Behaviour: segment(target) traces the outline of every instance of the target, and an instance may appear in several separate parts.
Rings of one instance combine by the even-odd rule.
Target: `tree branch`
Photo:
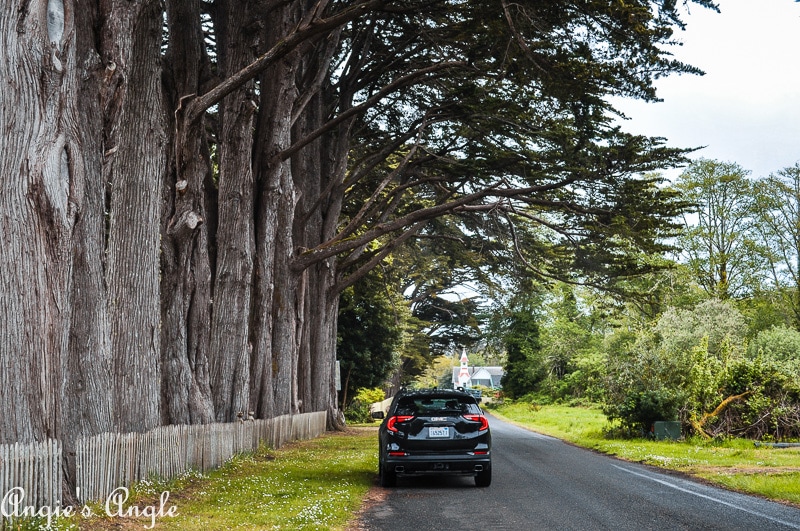
[[[418,70],[400,78],[387,85],[374,95],[362,103],[348,109],[296,142],[291,146],[276,155],[279,160],[286,160],[320,136],[331,130],[342,122],[356,115],[373,106],[390,94],[399,89],[414,83],[417,79],[432,73],[464,65],[467,63],[459,62],[449,62],[436,64],[426,68]]]
[[[250,80],[264,71],[309,38],[337,28],[360,17],[366,13],[384,6],[386,0],[366,0],[326,19],[307,19],[300,23],[295,30],[247,66],[223,81],[204,94],[193,99],[187,106],[184,114],[185,128],[192,125],[201,117],[204,112]]]
[[[429,222],[426,220],[417,223],[384,247],[383,249],[344,280],[341,280],[332,288],[335,293],[340,293],[348,287],[354,284],[380,263],[384,258],[410,238],[415,235]]]

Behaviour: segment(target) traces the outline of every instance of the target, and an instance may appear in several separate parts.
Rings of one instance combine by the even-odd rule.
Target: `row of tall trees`
[[[411,241],[472,241],[472,248],[491,255],[493,241],[511,234],[514,254],[545,275],[584,273],[598,279],[648,270],[629,257],[659,246],[682,203],[639,174],[681,162],[683,151],[666,148],[660,139],[628,135],[613,124],[612,94],[654,100],[653,78],[675,72],[697,72],[662,51],[681,23],[681,7],[670,1],[483,2],[395,0],[9,0],[0,7],[2,46],[0,101],[1,186],[0,353],[0,443],[59,437],[70,447],[77,437],[108,431],[144,431],[161,424],[229,421],[247,410],[262,418],[299,411],[328,410],[332,426],[338,419],[334,382],[338,301],[341,294]],[[447,215],[459,234],[447,234],[436,221]]]

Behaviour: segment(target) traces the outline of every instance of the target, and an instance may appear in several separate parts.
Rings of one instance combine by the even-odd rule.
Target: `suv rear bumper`
[[[386,470],[400,474],[474,474],[491,470],[491,457],[487,455],[468,456],[464,455],[431,455],[412,455],[387,457],[383,465]]]

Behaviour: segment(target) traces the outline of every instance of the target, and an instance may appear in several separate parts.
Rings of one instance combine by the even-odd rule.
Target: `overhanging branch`
[[[305,41],[320,34],[333,30],[374,10],[385,6],[385,0],[366,0],[325,19],[320,18],[303,20],[292,32],[247,66],[221,82],[213,88],[201,96],[196,97],[187,105],[184,115],[185,127],[190,127],[197,122],[204,112],[221,101],[225,97],[236,90],[284,57]]]

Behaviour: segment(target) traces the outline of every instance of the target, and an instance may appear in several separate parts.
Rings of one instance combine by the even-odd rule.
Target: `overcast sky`
[[[658,95],[665,101],[651,104],[631,101],[615,102],[631,119],[624,127],[628,132],[666,137],[671,145],[677,147],[707,146],[693,156],[735,162],[751,172],[754,177],[764,176],[800,161],[800,3],[793,0],[718,0],[721,14],[692,5],[686,17],[687,29],[677,35],[685,44],[673,50],[674,57],[705,70],[706,76],[674,76],[657,81]]]

